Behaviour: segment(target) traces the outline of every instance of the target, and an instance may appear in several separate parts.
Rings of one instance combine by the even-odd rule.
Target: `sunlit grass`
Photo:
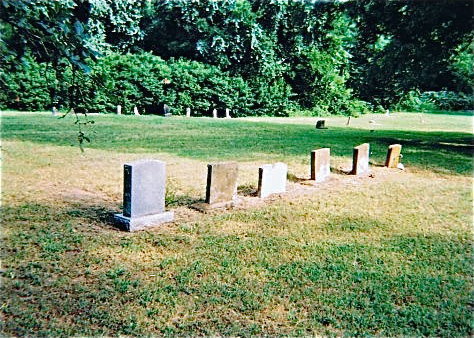
[[[292,175],[299,178],[309,177],[309,152],[314,144],[334,144],[333,168],[350,166],[352,143],[379,133],[355,129],[329,130],[317,135],[312,125],[200,120],[145,118],[98,117],[95,139],[83,155],[72,140],[74,133],[67,121],[58,123],[47,116],[15,116],[3,117],[2,220],[3,252],[2,289],[2,333],[6,335],[283,335],[427,335],[434,336],[469,335],[473,330],[470,309],[472,302],[472,180],[468,175],[472,165],[470,153],[447,147],[437,154],[439,143],[446,140],[471,146],[471,133],[459,123],[443,135],[415,131],[387,130],[385,135],[431,143],[414,142],[404,148],[406,172],[373,166],[372,177],[354,177],[335,173],[329,182],[312,187],[291,180],[286,195],[263,202],[254,197],[241,194],[241,207],[205,215],[188,208],[189,204],[204,197],[207,160],[235,158],[239,163],[239,186],[250,190],[256,187],[258,165],[281,157],[288,164]],[[111,222],[111,215],[122,208],[122,163],[144,157],[161,159],[167,162],[168,181],[167,208],[175,211],[177,222],[138,233],[119,232]],[[373,141],[376,162],[383,161],[385,141]],[[240,126],[241,139],[237,145],[230,145],[230,139],[240,133],[232,129]],[[110,138],[103,136],[104,131],[115,135]],[[176,143],[181,131],[185,137]],[[204,137],[213,134],[212,142]]]

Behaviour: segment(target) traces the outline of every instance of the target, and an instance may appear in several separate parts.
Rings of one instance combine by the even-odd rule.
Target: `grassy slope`
[[[291,124],[226,121],[120,117],[93,117],[97,122],[91,148],[82,154],[68,143],[75,136],[69,121],[58,121],[44,115],[30,116],[10,114],[3,117],[3,203],[2,218],[4,242],[3,258],[2,331],[6,334],[227,334],[232,335],[283,334],[467,335],[473,330],[469,307],[472,302],[472,223],[471,162],[472,137],[470,117],[436,115],[416,126],[418,115],[406,114],[384,120],[382,116],[368,117],[351,122],[352,128],[346,128],[342,119],[330,119],[330,130],[315,131],[308,120],[296,120]],[[187,204],[202,197],[205,183],[205,164],[207,160],[235,159],[241,161],[240,187],[255,186],[257,164],[278,159],[285,160],[297,177],[307,175],[308,153],[313,147],[329,145],[335,157],[333,167],[350,163],[351,146],[370,140],[376,162],[383,161],[385,146],[397,138],[404,146],[406,173],[374,167],[374,179],[334,175],[334,179],[302,194],[295,194],[249,208],[204,215],[187,208]],[[131,234],[116,231],[110,224],[110,213],[121,208],[121,163],[142,157],[153,157],[165,159],[169,166],[168,206],[176,211],[176,223],[153,230]],[[445,132],[416,131],[428,125],[433,128],[449,126]],[[378,130],[370,133],[368,119],[378,119]],[[298,191],[298,183],[290,183],[290,190]]]

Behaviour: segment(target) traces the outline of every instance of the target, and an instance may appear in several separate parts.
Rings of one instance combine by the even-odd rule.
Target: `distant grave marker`
[[[318,120],[315,127],[317,129],[327,129],[329,128],[325,127],[325,120]]]
[[[164,118],[165,117],[171,117],[172,115],[170,107],[166,104],[163,104],[163,110],[162,110]]]
[[[166,170],[166,163],[158,160],[141,160],[124,164],[124,181],[123,204],[124,209],[122,214],[115,214],[114,218],[116,223],[123,229],[127,231],[135,231],[163,223],[172,221],[174,217],[174,213],[165,211]]]
[[[134,106],[134,111],[133,109],[134,115],[140,115],[139,111],[138,110],[137,106]]]
[[[322,149],[313,150],[311,153],[311,179],[317,182],[321,182],[328,178],[330,174],[330,148],[320,148]]]
[[[386,156],[385,166],[389,168],[398,168],[399,161],[401,153],[401,148],[403,147],[399,144],[393,144],[388,147],[387,158]]]
[[[264,198],[272,194],[278,193],[282,193],[286,191],[286,185],[288,169],[287,165],[281,162],[273,164],[268,164],[264,165],[259,168],[258,196],[259,198]]]
[[[186,117],[191,117],[191,108],[187,107],[189,108],[186,108]]]
[[[122,106],[121,105],[117,105],[117,115],[121,115],[122,111]]]
[[[219,117],[217,115],[217,109],[213,109],[212,113],[212,117],[215,118]]]
[[[225,113],[225,118],[231,118],[230,113],[230,109],[226,108]]]
[[[358,175],[366,172],[369,171],[369,151],[370,147],[369,143],[365,143],[353,148],[353,167],[351,173],[351,174],[356,175]]]

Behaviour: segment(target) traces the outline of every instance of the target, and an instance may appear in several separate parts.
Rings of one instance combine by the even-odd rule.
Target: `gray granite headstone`
[[[330,148],[320,148],[322,149],[313,150],[311,153],[311,179],[317,182],[321,182],[325,180],[330,174]]]
[[[217,207],[222,205],[223,206],[233,203],[236,197],[237,189],[238,166],[236,162],[223,162],[221,163],[208,164],[208,172],[206,192],[206,203]]]
[[[353,167],[351,173],[351,174],[356,175],[358,175],[369,171],[369,153],[370,147],[369,143],[365,143],[353,148]]]
[[[123,214],[115,214],[115,221],[124,229],[128,231],[134,231],[173,220],[173,212],[165,212],[166,163],[158,160],[142,160],[130,163],[124,165],[124,188],[123,203],[124,207]]]
[[[278,162],[280,163],[262,165],[259,169],[258,196],[264,198],[272,194],[278,193],[282,193],[286,191],[286,186],[288,167],[286,164]]]

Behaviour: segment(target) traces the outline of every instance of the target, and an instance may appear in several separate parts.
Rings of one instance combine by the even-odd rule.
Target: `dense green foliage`
[[[317,114],[357,114],[393,107],[400,99],[403,107],[416,92],[418,100],[425,101],[427,95],[441,108],[472,109],[472,102],[467,98],[473,94],[472,45],[472,1],[341,1],[213,0],[191,1],[184,0],[154,1],[121,0],[111,2],[103,0],[76,1],[69,0],[29,2],[5,0],[1,4],[0,66],[3,71],[0,80],[0,107],[17,109],[40,109],[52,106],[56,100],[63,106],[91,112],[111,111],[114,105],[122,103],[126,108],[164,102],[181,114],[185,106],[204,112],[214,107],[232,109],[239,115],[283,115],[302,109]],[[48,69],[43,85],[37,74],[40,69]],[[23,79],[30,75],[34,78],[30,84],[22,85]],[[18,63],[25,54],[29,61],[28,65]],[[163,76],[171,80],[170,85],[163,85]],[[147,60],[139,66],[135,62],[140,59]],[[41,98],[35,105],[33,97]],[[120,63],[125,69],[117,71]]]
[[[230,108],[237,111],[243,115],[249,114],[249,109],[252,99],[246,83],[238,76],[232,77],[216,67],[193,61],[172,59],[165,61],[158,57],[148,53],[140,54],[112,54],[99,60],[94,66],[91,75],[91,85],[86,89],[90,91],[86,97],[93,99],[84,103],[85,108],[107,112],[114,111],[116,105],[121,104],[125,112],[131,112],[135,104],[142,113],[147,106],[151,106],[159,102],[166,103],[173,108],[178,114],[184,112],[186,107],[190,107],[195,113],[204,114],[215,108],[220,109]]]

